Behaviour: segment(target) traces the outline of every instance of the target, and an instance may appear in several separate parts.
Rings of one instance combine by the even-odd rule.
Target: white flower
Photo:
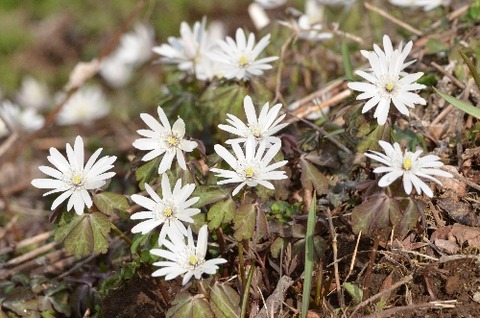
[[[293,21],[293,29],[297,31],[298,38],[309,41],[319,42],[333,38],[333,34],[329,32],[322,32],[322,24],[311,21],[307,15],[303,15],[298,18],[298,21]]]
[[[288,1],[286,0],[255,0],[255,2],[265,9],[274,9],[279,7],[283,5]]]
[[[356,0],[314,0],[319,4],[324,5],[339,6],[343,5],[344,6],[349,6]]]
[[[171,64],[177,64],[178,70],[186,71],[195,75],[198,80],[210,80],[213,76],[213,67],[211,62],[206,56],[206,52],[208,52],[214,44],[206,28],[206,18],[200,22],[195,23],[192,30],[186,22],[182,22],[180,28],[180,38],[168,37],[168,44],[164,44],[153,48],[154,52],[162,56],[159,62]]]
[[[228,36],[225,41],[221,40],[217,41],[219,49],[210,53],[209,57],[218,64],[219,72],[225,79],[248,80],[255,76],[262,75],[264,70],[273,68],[269,63],[278,59],[276,56],[257,59],[261,52],[265,49],[269,42],[270,34],[263,37],[258,44],[255,44],[255,35],[251,32],[247,40],[244,30],[240,28],[236,32],[236,41]]]
[[[192,230],[188,226],[187,235],[187,240],[185,243],[185,238],[177,233],[173,232],[169,232],[169,240],[164,240],[164,246],[169,250],[159,249],[152,249],[150,252],[155,255],[163,258],[167,260],[154,262],[152,265],[162,267],[151,274],[154,277],[165,276],[165,280],[170,280],[175,278],[180,275],[184,275],[182,282],[184,286],[194,275],[197,280],[201,278],[202,274],[215,274],[218,268],[218,264],[222,264],[228,261],[222,258],[217,258],[206,260],[206,256],[208,244],[208,232],[207,225],[200,227],[196,246],[193,239]]]
[[[405,61],[413,46],[413,42],[409,41],[403,48],[403,44],[401,41],[397,49],[394,49],[390,38],[388,35],[384,35],[383,39],[383,43],[384,51],[376,44],[373,45],[374,51],[381,59],[385,59],[390,64],[392,54],[396,50],[400,52],[400,56],[399,58]],[[406,62],[404,62],[402,66],[402,70],[415,62],[417,60],[413,60]],[[361,54],[368,59],[372,51],[361,50]],[[404,76],[409,74],[405,72],[399,73]],[[368,71],[372,71],[371,69]]]
[[[428,155],[420,157],[423,151],[421,150],[414,152],[407,151],[403,152],[397,142],[392,145],[384,141],[379,141],[380,146],[384,149],[385,154],[373,151],[364,154],[366,156],[379,162],[385,165],[374,169],[374,173],[388,173],[379,180],[378,186],[383,187],[388,186],[396,180],[401,177],[403,178],[403,185],[406,193],[409,194],[412,192],[412,184],[415,188],[417,193],[420,194],[423,192],[429,197],[433,197],[433,193],[430,188],[421,178],[436,182],[437,184],[442,185],[441,181],[431,176],[438,176],[448,178],[454,177],[451,174],[438,168],[442,167],[443,165],[438,156],[432,155]]]
[[[101,76],[105,79],[110,86],[115,87],[121,87],[128,83],[135,69],[140,65],[149,60],[152,54],[152,48],[154,44],[154,33],[152,28],[144,24],[136,24],[133,31],[122,35],[119,46],[113,53],[102,61],[100,72]]]
[[[371,83],[359,82],[348,83],[348,87],[354,90],[363,92],[357,96],[357,100],[369,99],[361,110],[363,114],[376,106],[373,117],[377,119],[379,125],[383,125],[386,123],[391,103],[395,106],[400,113],[407,116],[409,115],[409,111],[407,107],[414,108],[415,104],[425,105],[426,101],[417,94],[411,91],[425,88],[426,86],[415,82],[424,74],[420,72],[412,74],[408,74],[402,71],[404,69],[406,54],[412,46],[408,43],[404,50],[396,49],[392,51],[392,47],[386,47],[385,52],[376,50],[373,52],[362,52],[368,59],[373,70],[371,73],[359,70],[355,73]]]
[[[161,246],[167,234],[171,231],[180,232],[187,237],[187,230],[182,222],[193,223],[192,216],[200,213],[200,209],[190,207],[199,200],[199,196],[188,199],[195,189],[195,184],[187,184],[182,187],[182,180],[180,179],[177,181],[172,192],[168,176],[163,173],[161,182],[162,198],[147,184],[144,186],[151,198],[135,194],[131,196],[131,200],[148,210],[135,213],[131,216],[131,220],[146,219],[132,228],[132,233],[139,233],[146,234],[158,226],[163,224],[159,237],[159,245]]]
[[[451,0],[389,0],[390,3],[397,6],[406,7],[416,8],[419,7],[423,7],[424,11],[429,11],[437,7],[442,5],[446,6],[450,4]]]
[[[141,136],[146,137],[137,139],[132,143],[134,147],[141,150],[151,150],[141,159],[144,161],[149,161],[159,156],[164,155],[158,169],[158,174],[163,174],[166,170],[170,169],[174,159],[176,156],[179,166],[186,171],[186,164],[183,152],[191,152],[198,146],[197,142],[184,139],[185,133],[185,122],[180,118],[178,118],[172,128],[162,108],[158,107],[157,111],[159,116],[160,122],[150,115],[143,112],[140,116],[151,130],[142,129],[137,131]]]
[[[261,142],[256,150],[256,142],[253,136],[249,136],[245,144],[245,154],[238,143],[234,143],[232,146],[236,158],[224,147],[218,144],[214,146],[216,153],[226,161],[234,170],[229,170],[214,168],[209,169],[213,172],[217,173],[216,177],[227,178],[217,182],[217,184],[240,183],[233,191],[231,195],[235,195],[245,186],[254,187],[259,184],[269,189],[274,189],[273,184],[268,180],[280,180],[288,178],[284,171],[273,171],[283,166],[288,162],[286,160],[277,162],[273,164],[269,165],[270,162],[279,151],[281,147],[281,142],[273,144],[266,152],[266,141]]]
[[[100,87],[96,86],[84,86],[75,93],[68,100],[59,113],[56,119],[57,124],[64,125],[85,124],[104,117],[110,113],[110,105]]]
[[[112,178],[116,172],[106,172],[113,168],[113,163],[117,158],[114,156],[104,156],[97,161],[102,149],[96,150],[84,166],[84,146],[83,139],[77,135],[73,149],[68,142],[66,148],[67,159],[55,148],[50,148],[50,154],[47,158],[54,168],[47,166],[40,166],[39,170],[53,178],[35,179],[31,182],[33,186],[43,189],[53,189],[43,195],[45,196],[53,193],[64,192],[54,200],[51,209],[53,210],[68,198],[67,211],[69,211],[73,208],[78,215],[83,215],[85,205],[90,209],[93,203],[88,190],[94,190],[99,188],[106,184],[106,180]]]
[[[244,99],[244,108],[247,118],[248,124],[243,123],[239,118],[231,114],[227,114],[228,118],[227,121],[230,125],[219,124],[218,127],[223,130],[231,133],[240,137],[241,138],[230,139],[226,141],[227,144],[231,144],[241,142],[246,142],[249,136],[254,136],[257,142],[266,141],[266,146],[268,147],[272,144],[280,142],[280,138],[272,136],[289,124],[285,123],[281,124],[279,123],[286,117],[285,113],[277,118],[279,112],[282,106],[281,104],[276,104],[269,110],[269,103],[264,104],[264,105],[257,120],[256,112],[251,97],[247,95]]]
[[[9,101],[10,100],[6,100],[1,103],[0,111],[3,119],[6,120],[10,127],[14,129],[18,129],[28,131],[32,131],[40,129],[44,123],[44,117],[38,114],[36,108],[31,108],[23,109]],[[0,135],[5,135],[6,131],[1,129]]]
[[[17,94],[16,100],[18,104],[26,108],[42,109],[48,106],[51,101],[51,99],[48,88],[46,84],[38,81],[30,76],[26,76],[28,77],[23,78],[20,90]]]

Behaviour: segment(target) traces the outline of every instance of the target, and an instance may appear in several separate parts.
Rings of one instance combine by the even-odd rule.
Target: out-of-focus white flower
[[[116,156],[104,156],[97,161],[102,149],[96,150],[84,166],[84,146],[83,139],[77,135],[73,149],[69,143],[66,144],[66,149],[67,159],[55,148],[50,148],[50,154],[47,158],[54,168],[47,166],[40,166],[39,170],[53,178],[37,179],[32,180],[32,185],[38,188],[45,189],[53,189],[44,194],[44,196],[55,193],[64,192],[54,200],[51,209],[53,210],[68,198],[67,211],[70,211],[73,207],[77,215],[83,215],[85,206],[91,208],[93,204],[92,200],[88,191],[97,189],[105,185],[107,180],[113,177],[116,173],[107,171],[113,168],[113,163],[116,159]]]
[[[362,109],[363,114],[376,106],[373,117],[376,118],[379,125],[384,125],[387,120],[391,103],[395,106],[400,113],[407,116],[409,115],[409,111],[407,107],[414,108],[415,104],[425,105],[426,101],[416,93],[412,92],[413,91],[425,88],[426,86],[415,82],[423,75],[423,71],[411,74],[402,71],[405,67],[405,59],[413,44],[408,43],[402,51],[399,49],[385,48],[385,53],[379,49],[373,52],[365,51],[361,53],[368,58],[373,72],[367,72],[359,70],[354,72],[371,83],[359,82],[354,82],[347,84],[350,89],[363,92],[357,96],[357,100],[369,99]]]
[[[449,0],[389,0],[390,3],[397,6],[415,8],[423,7],[424,12],[425,11],[429,11],[437,7],[443,5],[443,6],[447,6],[449,5],[451,1]]]
[[[103,60],[100,70],[101,76],[113,87],[121,87],[128,83],[135,69],[150,59],[152,53],[152,49],[154,45],[154,32],[152,27],[141,23],[134,25],[134,30],[123,35],[120,39],[119,47],[109,56]]]
[[[283,5],[288,1],[286,0],[255,0],[255,2],[261,6],[266,9],[274,9],[279,7]]]
[[[197,142],[185,139],[185,122],[180,118],[171,126],[162,108],[158,106],[157,110],[160,121],[159,123],[153,116],[143,112],[140,116],[151,130],[142,129],[137,131],[141,136],[146,137],[137,139],[133,142],[133,146],[137,149],[151,151],[142,157],[142,161],[149,161],[159,156],[164,155],[158,169],[158,174],[163,174],[166,170],[170,169],[174,159],[176,156],[179,166],[186,171],[186,164],[183,152],[191,152],[198,146]]]
[[[32,131],[36,130],[42,127],[45,121],[43,116],[37,113],[37,110],[34,108],[29,108],[23,109],[8,100],[4,100],[1,105],[0,110],[3,120],[7,121],[8,126],[15,130],[19,130]],[[1,129],[0,127],[0,136],[4,136],[7,132],[7,128],[4,122]]]
[[[316,42],[327,40],[333,38],[333,34],[329,32],[322,32],[322,25],[319,23],[312,23],[309,19],[307,15],[301,15],[296,23],[296,28],[298,32],[298,38],[309,41],[318,41]]]
[[[378,186],[383,187],[388,186],[401,177],[403,178],[403,185],[406,193],[411,194],[413,186],[419,195],[423,191],[428,197],[433,197],[433,193],[429,186],[419,178],[423,178],[435,182],[440,185],[443,184],[433,176],[438,176],[446,178],[454,177],[451,174],[438,168],[444,165],[438,156],[432,155],[428,155],[420,157],[423,151],[421,150],[414,152],[407,151],[403,152],[398,143],[394,143],[392,147],[390,143],[383,141],[378,142],[385,152],[384,154],[374,151],[368,152],[364,155],[385,165],[374,169],[374,173],[388,173],[379,180]]]
[[[218,70],[222,77],[227,79],[248,80],[255,76],[262,75],[264,71],[273,68],[269,63],[279,58],[275,56],[257,59],[261,52],[265,49],[269,42],[270,34],[265,36],[255,45],[255,35],[251,32],[247,40],[244,30],[240,28],[236,32],[236,41],[228,36],[225,41],[222,40],[216,41],[220,48],[210,53],[209,56],[212,60],[218,63]]]
[[[193,276],[197,279],[201,278],[202,274],[215,274],[219,264],[227,263],[227,260],[220,258],[215,258],[207,260],[206,256],[208,244],[208,232],[207,225],[200,227],[196,245],[194,241],[191,228],[188,226],[186,241],[184,237],[174,232],[169,232],[169,240],[164,240],[164,246],[169,250],[159,249],[152,249],[150,252],[154,255],[164,258],[166,260],[153,263],[153,265],[161,268],[152,273],[152,277],[165,276],[165,280],[170,280],[184,274],[182,284],[185,285]]]
[[[255,138],[250,135],[245,144],[245,154],[238,143],[231,144],[236,158],[224,147],[218,144],[215,145],[214,148],[217,154],[224,159],[233,170],[228,170],[216,168],[210,168],[211,171],[217,173],[217,177],[225,178],[225,180],[218,181],[217,184],[240,183],[233,191],[231,195],[236,195],[244,186],[255,187],[259,184],[269,189],[275,189],[270,180],[280,180],[288,178],[284,171],[276,171],[274,170],[285,165],[287,161],[280,161],[270,165],[270,162],[279,151],[281,147],[280,142],[274,144],[267,150],[266,145],[266,141],[260,142],[257,150]]]
[[[66,91],[83,86],[86,81],[94,76],[100,70],[101,64],[99,60],[95,58],[89,62],[78,62],[71,73],[70,72],[69,81],[65,87]]]
[[[62,125],[86,124],[104,117],[109,114],[111,107],[105,95],[99,86],[92,86],[84,86],[72,95],[59,113],[56,119],[57,124]]]
[[[350,6],[356,0],[315,0],[318,4],[330,6]]]
[[[227,114],[227,121],[230,125],[219,124],[218,127],[223,130],[231,133],[240,137],[241,138],[230,139],[225,142],[229,144],[246,142],[249,136],[253,136],[258,143],[266,140],[266,147],[269,147],[273,144],[280,142],[280,138],[272,136],[289,124],[285,123],[281,124],[279,123],[285,118],[285,114],[278,116],[280,110],[282,106],[281,104],[276,104],[270,110],[268,102],[264,104],[258,118],[251,97],[247,95],[244,99],[244,108],[248,123],[246,124],[237,117],[231,114]]]
[[[182,22],[180,28],[180,38],[168,37],[168,44],[163,44],[153,48],[153,51],[161,56],[160,63],[176,64],[179,70],[188,72],[195,75],[198,80],[209,80],[213,77],[214,71],[212,63],[205,55],[212,47],[214,43],[206,28],[206,19],[203,19],[202,22],[194,22],[193,31],[186,22]]]
[[[254,25],[257,30],[263,29],[265,27],[271,23],[270,19],[267,14],[265,10],[262,6],[255,2],[252,2],[248,7],[248,12],[251,19]]]
[[[197,197],[189,198],[195,189],[195,184],[187,184],[182,187],[182,179],[177,180],[173,190],[171,188],[168,176],[163,173],[161,182],[162,198],[146,183],[145,188],[152,199],[147,197],[135,194],[131,196],[131,200],[148,210],[137,212],[131,215],[131,220],[146,219],[132,228],[132,233],[139,233],[146,234],[158,226],[163,224],[162,228],[159,235],[159,245],[161,246],[167,234],[172,231],[181,233],[187,237],[187,230],[182,222],[193,223],[192,216],[200,213],[200,209],[190,207],[200,199]]]
[[[23,78],[20,90],[17,94],[16,99],[17,103],[23,107],[28,108],[33,108],[38,110],[43,109],[47,107],[51,101],[51,97],[47,86],[45,83],[37,81],[36,79],[30,76],[27,76]]]

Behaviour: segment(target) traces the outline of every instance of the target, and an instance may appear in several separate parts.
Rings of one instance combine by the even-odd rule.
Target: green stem
[[[132,241],[117,227],[112,223],[111,224],[111,229],[121,238],[131,247],[132,245]]]
[[[248,302],[249,290],[251,285],[252,277],[253,279],[254,268],[253,263],[250,267],[248,274],[246,283],[244,286],[243,294],[242,299],[242,304],[240,317],[242,318],[246,317],[247,307]]]
[[[243,246],[242,242],[238,242],[238,252],[240,271],[240,275],[242,286],[245,287],[245,266],[243,254]]]

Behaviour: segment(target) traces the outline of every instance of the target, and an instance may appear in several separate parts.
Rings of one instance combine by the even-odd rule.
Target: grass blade
[[[306,318],[308,313],[310,296],[312,284],[312,276],[314,264],[313,257],[314,259],[314,231],[316,215],[316,194],[314,194],[310,207],[308,216],[306,233],[305,244],[305,262],[304,281],[302,295],[302,304],[301,317]]]
[[[245,283],[242,299],[242,303],[240,317],[242,318],[246,318],[248,300],[250,288],[253,276],[255,266],[252,264],[248,273],[247,278],[246,285]]]
[[[466,113],[477,118],[478,119],[480,119],[480,109],[474,106],[464,102],[456,98],[442,92],[441,92],[435,88],[434,88],[437,93],[448,102]]]
[[[346,76],[349,81],[353,81],[354,77],[351,64],[347,40],[343,37],[341,50],[342,52],[342,57]]]
[[[463,51],[459,49],[458,51],[461,56],[467,65],[473,77],[478,88],[480,89],[480,76],[478,72],[472,62]]]

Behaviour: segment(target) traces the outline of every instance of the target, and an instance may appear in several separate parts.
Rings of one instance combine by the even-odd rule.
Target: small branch
[[[132,245],[132,241],[116,226],[112,223],[111,224],[111,229],[121,238],[131,247]]]
[[[326,210],[329,226],[329,228],[332,240],[333,258],[333,260],[335,279],[337,296],[341,307],[342,312],[345,308],[345,301],[343,295],[343,291],[341,287],[339,272],[338,265],[338,256],[337,237],[335,229],[333,225],[332,216],[329,208],[327,211]]]
[[[367,9],[379,14],[380,15],[394,23],[403,28],[418,36],[422,36],[422,32],[416,29],[404,22],[396,18],[389,14],[385,11],[367,2],[363,3]]]

